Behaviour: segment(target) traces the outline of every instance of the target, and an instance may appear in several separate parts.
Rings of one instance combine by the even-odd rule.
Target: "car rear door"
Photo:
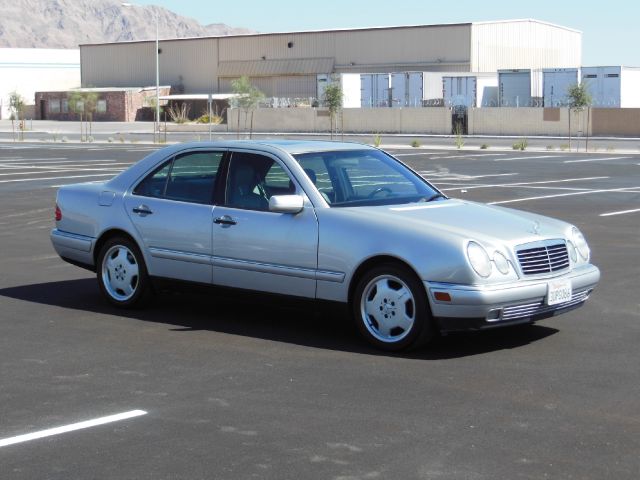
[[[124,202],[127,213],[143,242],[150,275],[159,277],[211,284],[212,274],[211,256],[212,250],[212,222],[214,193],[218,170],[225,155],[224,151],[196,150],[180,154],[168,160],[142,180],[126,197]]]

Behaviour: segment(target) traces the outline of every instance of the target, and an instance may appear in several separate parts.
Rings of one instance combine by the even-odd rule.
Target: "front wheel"
[[[100,289],[110,303],[119,307],[126,308],[140,306],[146,299],[150,291],[150,284],[142,255],[136,244],[127,238],[117,237],[107,241],[101,249],[98,258],[97,277]]]
[[[377,266],[366,273],[358,282],[352,300],[351,310],[359,331],[367,341],[376,347],[388,351],[396,351],[418,347],[429,341],[433,337],[434,331],[433,322],[428,308],[425,290],[416,275],[406,267],[390,263]]]

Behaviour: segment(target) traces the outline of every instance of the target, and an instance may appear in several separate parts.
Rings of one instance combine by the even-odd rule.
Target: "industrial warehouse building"
[[[549,68],[577,68],[581,66],[582,36],[579,31],[535,20],[514,20],[490,22],[264,34],[165,40],[160,40],[160,85],[170,85],[175,93],[189,94],[230,93],[233,79],[245,76],[269,97],[284,98],[320,98],[319,92],[329,76],[341,76],[359,92],[368,88],[373,92],[379,79],[365,75],[395,74],[399,84],[393,90],[403,90],[404,106],[414,105],[411,99],[417,96],[424,100],[442,97],[442,78],[445,74],[450,77],[456,73],[467,76],[471,73],[495,73],[499,70],[531,70]],[[155,41],[80,45],[82,85],[96,87],[140,88],[155,84]],[[377,96],[371,93],[346,106],[367,106],[381,106]],[[421,81],[409,78],[410,73],[419,73]],[[415,84],[419,94],[409,92],[409,86]],[[391,81],[391,75],[381,76],[384,91],[385,78]],[[360,79],[346,77],[357,73]]]

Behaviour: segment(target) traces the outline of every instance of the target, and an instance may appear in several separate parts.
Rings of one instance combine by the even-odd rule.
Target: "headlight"
[[[573,227],[572,232],[572,240],[573,244],[582,258],[586,261],[588,261],[590,256],[590,249],[583,234],[575,227]]]
[[[506,257],[500,252],[494,252],[494,256],[493,260],[495,265],[499,272],[505,275],[509,273],[510,268],[509,263]]]
[[[490,276],[492,269],[491,259],[484,248],[477,243],[472,241],[467,245],[467,255],[471,266],[478,275],[485,278]]]

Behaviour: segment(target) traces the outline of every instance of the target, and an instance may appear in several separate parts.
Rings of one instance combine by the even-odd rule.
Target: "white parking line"
[[[609,157],[607,158],[594,158],[586,159],[572,160],[564,161],[565,164],[578,163],[594,162],[618,160],[628,158],[626,157]]]
[[[115,173],[104,173],[102,174],[88,174],[84,175],[64,176],[50,177],[38,178],[18,179],[0,180],[0,183],[29,182],[32,181],[45,181],[49,180],[70,179],[80,178],[99,177],[111,177],[115,176]]]
[[[603,177],[594,177],[574,178],[570,179],[554,180],[534,182],[521,182],[517,183],[495,184],[487,184],[468,186],[464,188],[470,189],[487,188],[508,187],[512,187],[536,185],[542,185],[571,182],[596,180],[607,179],[611,177],[605,176]]]
[[[18,157],[16,158],[0,158],[0,162],[12,162],[10,163],[17,162],[36,162],[55,161],[68,160],[68,157],[61,157],[39,158],[30,158]]]
[[[501,161],[510,161],[525,160],[540,159],[553,158],[557,158],[560,156],[556,155],[547,155],[543,156],[534,156],[516,157],[512,157],[501,159],[495,159],[494,161],[498,162]]]
[[[48,169],[44,172],[22,172],[0,173],[1,177],[13,176],[24,175],[31,175],[35,173],[53,174],[62,173],[78,172],[87,171],[93,171],[100,172],[100,171],[117,173],[124,170],[121,168],[77,168],[73,169]]]
[[[527,201],[546,199],[562,197],[582,195],[601,193],[612,193],[616,192],[633,193],[638,193],[634,190],[640,188],[640,187],[628,187],[626,188],[613,189],[591,190],[578,192],[559,194],[545,196],[531,197],[509,200],[503,201],[489,202],[490,205],[495,205],[515,203]]]
[[[117,414],[58,427],[27,434],[12,437],[3,439],[0,439],[0,447],[16,444],[70,432],[93,427],[146,415],[148,412],[141,410],[134,410]]]
[[[621,215],[640,212],[640,209],[635,209],[631,210],[628,210],[615,212],[605,213],[600,215],[600,217],[605,217]]]

